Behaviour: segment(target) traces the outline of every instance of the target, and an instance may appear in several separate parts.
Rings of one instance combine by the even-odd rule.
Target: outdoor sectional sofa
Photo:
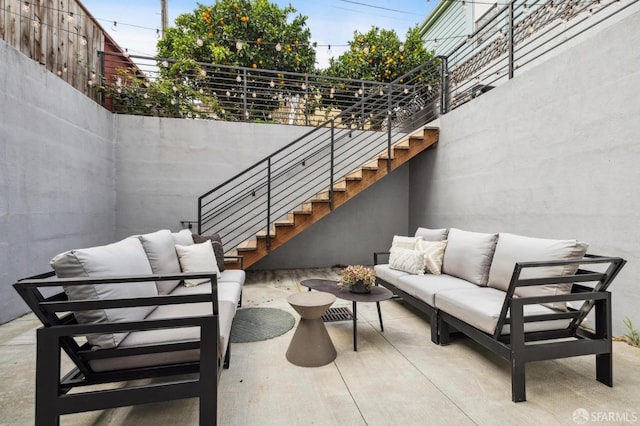
[[[129,237],[109,245],[69,251],[54,257],[51,262],[54,271],[19,281],[13,285],[43,324],[37,331],[36,386],[36,425],[58,425],[60,415],[65,414],[193,397],[199,397],[200,424],[215,424],[217,417],[217,385],[222,366],[228,369],[230,350],[229,340],[232,321],[240,304],[245,275],[243,270],[225,270],[221,242],[217,238],[196,245],[190,231],[186,230],[176,233],[163,230],[152,233]],[[61,349],[75,365],[71,371],[61,377]],[[152,380],[145,384],[113,385],[113,383],[160,377],[162,381]],[[98,388],[73,389],[91,385],[111,385]]]
[[[414,237],[395,237],[391,251],[374,253],[376,281],[430,317],[431,341],[444,346],[449,343],[451,330],[456,329],[511,363],[512,401],[525,401],[525,364],[529,362],[592,354],[596,354],[596,380],[612,387],[612,357],[611,296],[607,289],[626,262],[621,258],[586,255],[587,245],[575,240],[557,240],[533,238],[504,233],[492,234],[465,231],[458,229],[436,229],[418,228]],[[383,255],[388,257],[389,263],[380,263]],[[586,316],[595,309],[595,319]],[[435,273],[424,273],[425,265]],[[582,269],[586,266],[596,271]]]

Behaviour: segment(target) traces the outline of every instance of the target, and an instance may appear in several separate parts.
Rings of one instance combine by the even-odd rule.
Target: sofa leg
[[[439,323],[438,325],[439,320],[439,316],[435,310],[431,315],[430,319],[431,331],[431,341],[435,344],[439,344],[440,341],[439,336]]]
[[[613,385],[613,370],[612,353],[607,353],[603,354],[596,354],[596,380],[610,387],[614,386]]]
[[[225,354],[223,366],[224,369],[228,369],[230,364],[230,350],[231,344],[229,343],[228,342],[227,347]]]
[[[240,308],[242,307],[242,289],[241,291],[239,300],[237,304],[237,307]]]
[[[437,335],[436,339],[437,339],[436,343],[440,345],[448,345],[450,342],[450,329],[449,324],[444,321],[438,314],[436,323],[437,325]],[[433,339],[433,330],[432,332],[432,341]]]
[[[512,392],[512,402],[521,402],[526,400],[526,393],[525,370],[525,363],[512,358],[511,363],[511,370]]]
[[[37,336],[36,357],[36,395],[35,426],[59,426],[59,415],[57,411],[56,406],[58,395],[58,386],[60,378],[60,352],[57,337],[47,332],[47,328],[41,328],[36,331]]]

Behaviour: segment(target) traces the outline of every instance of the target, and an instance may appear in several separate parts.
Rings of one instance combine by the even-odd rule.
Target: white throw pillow
[[[392,242],[392,248],[410,249],[411,250],[415,249],[416,242],[422,239],[419,237],[414,237],[400,236],[394,235]]]
[[[200,244],[194,244],[186,246],[176,245],[175,247],[179,260],[182,272],[212,272],[219,276],[219,271],[212,245],[208,241]],[[196,279],[184,280],[184,285],[188,287],[195,286],[208,282],[208,279]]]
[[[412,274],[423,275],[424,273],[424,254],[417,250],[404,248],[392,247],[390,251],[389,262],[390,268],[407,272]]]
[[[441,275],[442,266],[446,245],[447,247],[447,240],[440,241],[418,241],[416,244],[416,250],[422,254],[424,261],[424,268],[425,272],[436,275]]]

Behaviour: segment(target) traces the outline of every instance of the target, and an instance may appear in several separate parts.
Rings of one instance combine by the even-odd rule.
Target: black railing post
[[[334,177],[334,140],[335,142],[334,134],[334,129],[335,121],[333,118],[331,121],[331,130],[330,153],[330,168],[329,191],[329,206],[332,211],[334,207],[334,193],[333,189],[334,183],[333,185]]]
[[[440,98],[441,114],[446,114],[449,109],[449,82],[448,61],[448,57],[441,57],[441,94]]]
[[[202,235],[202,197],[199,197],[198,200],[198,221],[197,225],[198,235]]]
[[[512,79],[514,76],[514,8],[515,0],[513,0],[509,2],[509,6],[508,13],[509,11],[508,21],[508,71],[509,79]]]
[[[389,173],[391,170],[391,154],[392,150],[391,146],[392,134],[393,108],[392,106],[393,104],[393,86],[391,83],[389,86],[388,107],[387,116],[388,114],[387,121],[388,125],[387,126],[387,172]]]
[[[304,78],[304,103],[305,107],[304,109],[305,121],[305,125],[309,125],[309,117],[310,111],[308,102],[309,98],[308,94],[309,88],[308,74],[305,73]]]
[[[271,244],[270,226],[271,222],[270,220],[271,210],[271,157],[268,157],[267,162],[267,217],[266,240],[266,246],[267,252],[270,252]]]
[[[364,82],[365,81],[361,82],[361,86],[360,90],[362,93],[360,94],[361,104],[361,130],[364,130],[365,116],[365,104],[364,100],[365,96],[365,86]]]
[[[242,121],[248,121],[249,117],[248,107],[247,103],[248,103],[247,77],[247,70],[243,68],[243,117]]]
[[[95,82],[94,80],[94,84],[101,86],[105,85],[105,53],[100,51],[101,52],[98,52],[100,71],[99,69],[100,82]],[[99,90],[100,96],[100,105],[104,107],[105,105],[105,95],[103,90]]]

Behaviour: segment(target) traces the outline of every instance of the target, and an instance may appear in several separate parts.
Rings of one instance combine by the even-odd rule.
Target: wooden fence
[[[100,71],[98,52],[105,49],[105,33],[101,27],[82,5],[73,0],[0,0],[0,38],[20,52],[41,64],[80,91],[93,99],[98,100],[98,93],[94,86],[95,80]]]

